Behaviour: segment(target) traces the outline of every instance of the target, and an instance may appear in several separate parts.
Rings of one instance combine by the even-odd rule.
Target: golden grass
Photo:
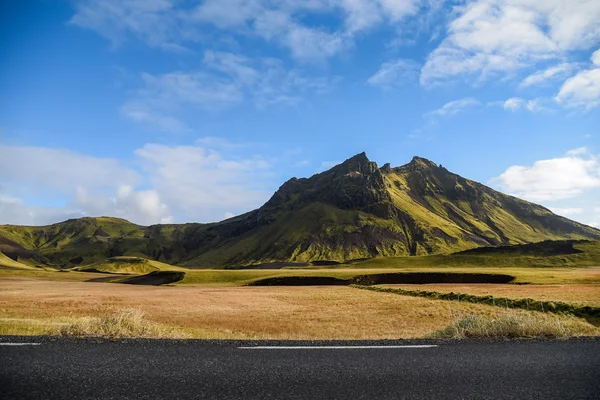
[[[598,334],[598,329],[591,326],[580,319],[573,317],[561,316],[538,313],[526,313],[510,310],[494,316],[487,316],[476,314],[460,315],[446,328],[437,331],[430,337],[439,338],[539,338],[563,338]]]
[[[560,301],[576,305],[591,306],[600,307],[600,284],[581,284],[559,285],[525,285],[503,284],[426,284],[422,285],[404,284],[395,284],[393,285],[380,285],[383,287],[408,290],[415,290],[434,291],[442,293],[461,293],[480,296],[486,296],[503,297],[511,299],[521,299],[528,298],[540,301]]]
[[[75,321],[62,326],[58,329],[58,333],[62,336],[75,337],[97,337],[113,339],[118,338],[184,338],[188,336],[175,328],[155,323],[145,319],[143,311],[136,309],[122,309],[116,310],[105,315],[97,317],[91,316],[79,317]]]
[[[468,304],[374,292],[345,287],[206,287],[181,286],[161,287],[136,286],[102,283],[46,281],[28,278],[0,279],[0,333],[25,334],[48,334],[83,318],[101,318],[107,316],[107,311],[134,307],[145,314],[145,322],[172,328],[175,332],[197,338],[248,339],[386,339],[422,337],[434,331],[442,329],[452,322],[457,311],[492,317],[498,314],[498,308],[477,304]]]

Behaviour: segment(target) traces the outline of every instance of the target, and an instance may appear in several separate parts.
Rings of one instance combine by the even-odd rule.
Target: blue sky
[[[600,3],[596,0],[484,0],[462,1],[424,0],[91,0],[24,0],[1,5],[0,36],[0,223],[45,224],[86,215],[116,215],[144,225],[163,222],[217,221],[261,206],[287,178],[309,176],[363,151],[375,162],[402,166],[415,155],[429,158],[454,172],[550,208],[559,214],[600,227]]]

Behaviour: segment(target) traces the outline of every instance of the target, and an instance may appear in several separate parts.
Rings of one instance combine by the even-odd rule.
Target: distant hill
[[[122,274],[146,274],[159,271],[185,271],[185,269],[160,262],[140,257],[130,257],[123,256],[119,257],[112,257],[102,261],[79,267],[73,267],[72,270],[86,272],[96,272]]]
[[[308,178],[293,178],[283,184],[267,203],[258,209],[219,223],[140,226],[121,219],[105,217],[75,219],[44,227],[0,226],[0,250],[13,259],[29,264],[46,264],[67,267],[100,262],[109,257],[122,256],[142,257],[173,264],[197,267],[218,267],[280,262],[309,262],[321,260],[341,261],[382,256],[402,256],[452,253],[485,246],[503,246],[553,240],[600,240],[600,231],[554,214],[544,207],[503,194],[479,183],[463,178],[428,160],[416,156],[408,165],[392,168],[388,163],[380,168],[361,153],[326,171]]]

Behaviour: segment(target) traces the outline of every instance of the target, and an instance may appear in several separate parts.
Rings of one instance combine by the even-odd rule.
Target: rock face
[[[479,247],[529,243],[545,240],[572,239],[600,240],[600,231],[553,214],[546,208],[503,194],[476,182],[463,178],[428,160],[416,156],[408,165],[392,168],[388,163],[380,168],[368,159],[365,153],[361,153],[328,170],[308,178],[293,178],[283,184],[263,206],[246,214],[215,224],[160,225],[141,227],[122,220],[106,218],[72,220],[46,227],[0,227],[0,250],[30,255],[48,263],[69,266],[76,257],[80,264],[112,256],[139,255],[168,263],[199,267],[213,267],[282,262],[303,262],[319,260],[341,261],[380,256],[403,256],[448,253]]]

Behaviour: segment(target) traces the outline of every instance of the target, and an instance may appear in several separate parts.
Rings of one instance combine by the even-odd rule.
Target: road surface
[[[0,399],[157,399],[422,399],[600,399],[600,340],[488,342],[473,341],[428,342],[424,341],[344,342],[258,342],[135,340],[115,341],[0,337]]]

